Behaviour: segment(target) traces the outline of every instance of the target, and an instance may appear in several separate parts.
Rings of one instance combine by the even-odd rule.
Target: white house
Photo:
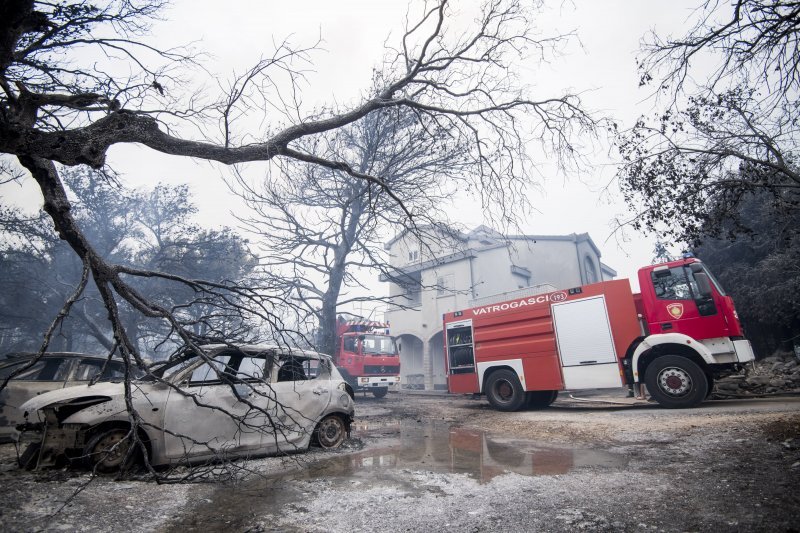
[[[396,303],[387,310],[386,318],[390,323],[391,333],[401,341],[401,384],[423,386],[427,389],[446,388],[443,347],[442,317],[444,313],[529,294],[573,287],[613,278],[617,272],[601,262],[601,253],[587,233],[558,236],[536,235],[503,235],[485,226],[480,226],[468,233],[429,231],[421,238],[407,231],[395,237],[385,245],[391,257],[390,264],[399,274],[380,278],[390,284],[390,295]]]

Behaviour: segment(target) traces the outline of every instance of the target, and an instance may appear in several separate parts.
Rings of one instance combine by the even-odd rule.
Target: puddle
[[[626,466],[626,457],[599,450],[549,447],[526,441],[503,439],[478,430],[450,426],[443,423],[419,423],[413,422],[358,423],[353,426],[353,436],[369,443],[370,449],[347,455],[332,454],[328,457],[311,463],[301,470],[254,480],[235,487],[219,487],[212,496],[213,505],[201,505],[171,529],[175,531],[193,531],[214,529],[218,526],[228,529],[246,524],[249,517],[283,512],[288,509],[304,513],[304,492],[292,481],[305,480],[326,480],[330,489],[362,487],[389,483],[393,486],[416,490],[415,481],[407,472],[419,471],[466,474],[481,483],[487,483],[497,476],[512,472],[528,476],[544,476],[564,474],[580,468],[593,467],[617,469]]]
[[[528,476],[565,474],[577,468],[588,467],[622,468],[628,461],[622,456],[599,450],[547,447],[528,441],[502,439],[479,430],[451,426],[441,423],[421,423],[406,422],[381,425],[361,424],[354,427],[353,436],[368,440],[379,439],[380,447],[345,456],[333,457],[315,464],[305,472],[310,477],[330,476],[352,477],[361,473],[374,474],[376,470],[397,469],[423,470],[447,473],[464,473],[484,484],[499,475],[511,472]]]

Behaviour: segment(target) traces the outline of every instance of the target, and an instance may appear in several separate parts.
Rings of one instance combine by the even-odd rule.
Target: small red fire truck
[[[345,379],[355,391],[370,391],[377,398],[383,398],[390,388],[400,383],[400,359],[394,338],[389,335],[389,324],[372,321],[358,317],[346,318],[340,315],[337,321],[337,348],[335,356],[335,364]]]
[[[633,294],[628,280],[614,280],[481,306],[444,315],[446,366],[450,393],[484,393],[493,407],[505,411],[549,406],[561,390],[614,388],[643,383],[653,398],[665,408],[695,407],[711,393],[715,373],[755,359],[751,346],[745,338],[732,300],[697,258],[687,257],[680,260],[641,268],[638,272],[641,293]]]

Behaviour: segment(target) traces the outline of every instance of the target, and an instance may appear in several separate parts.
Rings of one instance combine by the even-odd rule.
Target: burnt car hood
[[[39,395],[29,400],[20,406],[20,410],[31,413],[49,405],[88,396],[105,396],[112,397],[124,394],[124,383],[103,382],[92,385],[83,385],[60,389]]]

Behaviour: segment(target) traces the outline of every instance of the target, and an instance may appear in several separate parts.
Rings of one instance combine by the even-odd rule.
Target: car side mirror
[[[699,294],[702,298],[709,298],[713,295],[710,280],[707,274],[703,272],[699,272],[694,275],[696,283],[698,288]]]

